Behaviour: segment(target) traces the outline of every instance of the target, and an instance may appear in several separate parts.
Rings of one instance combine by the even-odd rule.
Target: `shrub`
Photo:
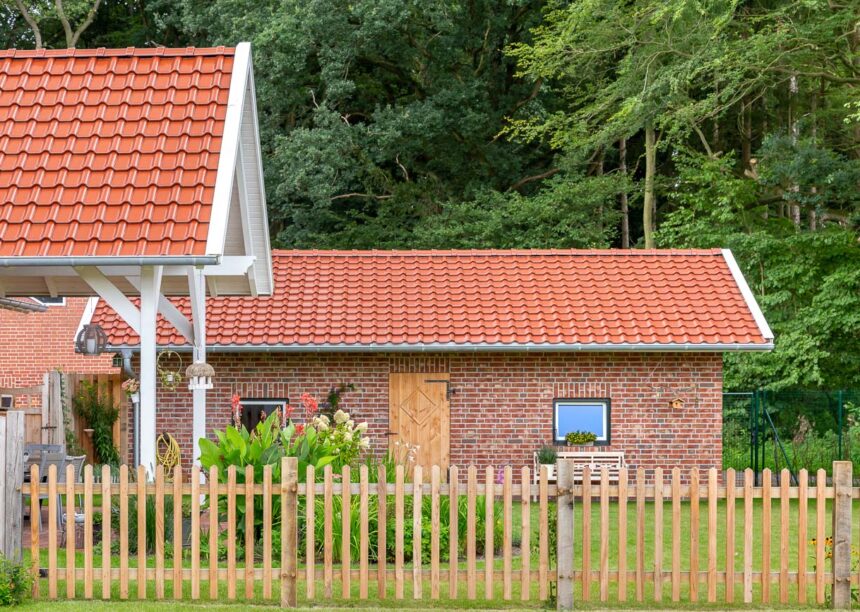
[[[596,436],[593,432],[579,431],[571,431],[564,437],[568,445],[579,445],[592,443],[596,440]]]
[[[119,416],[119,410],[112,402],[106,392],[100,392],[98,384],[82,381],[80,390],[73,400],[74,412],[81,418],[93,429],[92,440],[97,462],[104,464],[115,465],[119,464],[119,453],[113,442],[113,426]]]
[[[0,556],[0,606],[13,606],[21,604],[28,596],[32,587],[32,576],[28,568],[21,563]]]
[[[550,446],[543,446],[538,450],[537,455],[537,460],[540,465],[551,465],[556,463],[557,455],[556,449]]]

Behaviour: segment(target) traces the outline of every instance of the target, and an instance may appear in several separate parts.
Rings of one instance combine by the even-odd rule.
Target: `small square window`
[[[288,403],[289,399],[244,399],[241,401],[242,409],[242,424],[248,431],[252,431],[260,422],[264,421],[274,412],[279,408],[284,409]]]
[[[65,298],[60,296],[55,297],[47,296],[33,296],[30,298],[36,301],[43,305],[48,306],[65,306]]]
[[[4,410],[8,410],[14,408],[14,397],[11,395],[0,395],[0,409]]]
[[[554,438],[557,443],[564,443],[566,435],[573,431],[585,431],[594,433],[597,437],[594,444],[608,444],[610,440],[610,399],[557,399],[554,403]]]

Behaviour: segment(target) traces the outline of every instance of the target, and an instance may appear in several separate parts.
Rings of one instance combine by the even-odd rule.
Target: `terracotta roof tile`
[[[49,255],[204,255],[235,50],[224,47],[211,49],[125,49],[0,51],[0,256]]]
[[[270,296],[208,298],[207,303],[207,342],[216,345],[352,346],[375,345],[479,344],[544,345],[615,344],[767,344],[721,251],[441,251],[437,252],[273,251],[274,293]],[[137,336],[101,301],[93,318],[107,330],[113,346],[139,344]],[[168,322],[159,322],[159,344],[185,345],[185,341]],[[187,299],[173,298],[181,310],[189,312]]]

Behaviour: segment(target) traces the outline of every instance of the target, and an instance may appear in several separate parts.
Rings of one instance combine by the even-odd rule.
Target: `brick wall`
[[[631,467],[643,466],[650,471],[656,466],[712,467],[721,465],[721,418],[722,356],[717,353],[515,353],[492,353],[437,355],[335,354],[219,354],[210,354],[208,360],[216,370],[215,388],[208,393],[207,429],[224,428],[230,421],[230,396],[235,392],[246,398],[288,398],[295,406],[304,391],[321,398],[332,385],[352,381],[358,390],[344,395],[342,405],[358,421],[367,421],[374,448],[383,451],[387,443],[388,419],[388,375],[392,372],[449,372],[454,395],[451,400],[451,464],[531,465],[533,451],[553,439],[553,398],[606,397],[611,399],[611,444],[599,450],[623,450]],[[170,431],[181,444],[184,462],[191,459],[191,394],[184,386],[174,392],[161,389],[158,396],[157,432]],[[684,409],[672,409],[668,403],[677,396],[685,401]]]
[[[75,335],[88,298],[67,298],[64,306],[50,306],[43,313],[22,313],[0,308],[0,387],[24,387],[42,384],[44,373],[52,369],[59,368],[67,372],[94,373],[118,372],[111,364],[112,355],[104,355],[95,357],[76,354],[74,350]],[[41,403],[41,398],[33,397],[34,402]],[[19,404],[27,398],[19,398]]]

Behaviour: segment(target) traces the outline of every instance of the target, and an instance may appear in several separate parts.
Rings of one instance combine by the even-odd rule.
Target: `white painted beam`
[[[206,277],[204,271],[199,269],[190,269],[188,275],[189,294],[192,310],[192,324],[194,329],[193,354],[193,361],[206,361]],[[195,389],[192,393],[193,418],[192,427],[193,460],[195,465],[200,465],[200,453],[199,440],[206,437],[207,425],[207,416],[206,389]]]
[[[156,325],[162,273],[162,266],[147,266],[141,269],[140,284],[141,299],[140,316],[141,327],[140,334],[141,341],[140,352],[141,366],[140,370],[139,449],[140,464],[145,467],[150,477],[154,475],[156,463],[156,404],[157,382],[156,370],[157,352],[157,330]]]
[[[141,311],[96,267],[80,267],[75,269],[80,278],[86,282],[135,332],[141,335]],[[159,272],[159,284],[161,276]]]
[[[194,343],[194,336],[192,324],[176,306],[159,291],[158,298],[158,312],[162,314],[177,330],[181,334],[190,342]],[[125,279],[140,292],[141,288],[140,277],[129,276]]]

